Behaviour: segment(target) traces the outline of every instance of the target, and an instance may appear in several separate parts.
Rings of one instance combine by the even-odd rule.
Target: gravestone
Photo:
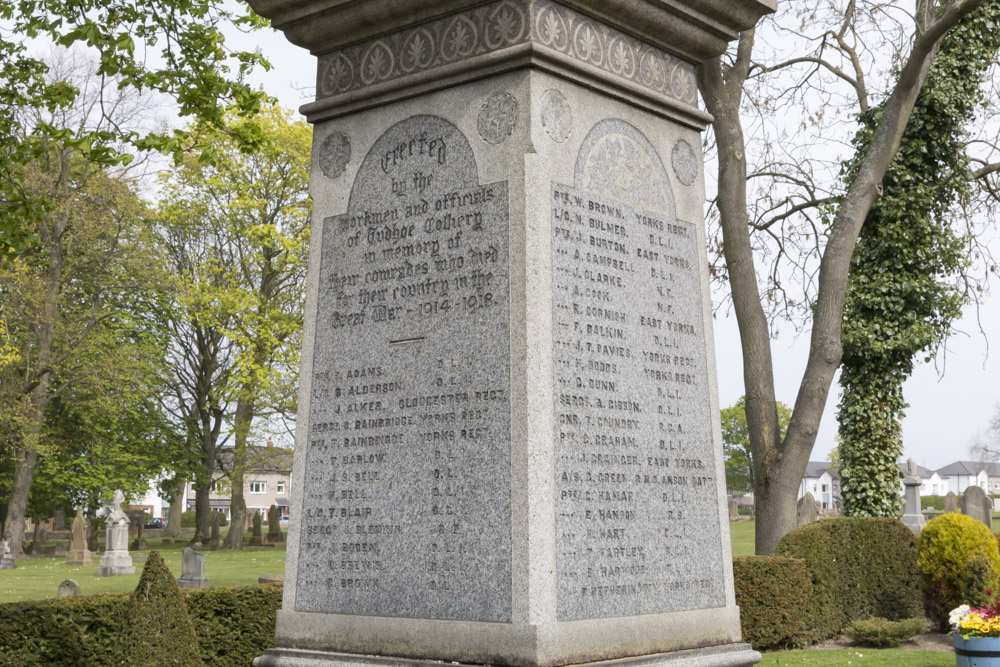
[[[281,529],[280,522],[280,514],[276,505],[271,505],[268,510],[268,526],[267,541],[274,543],[279,543],[284,541],[284,535]]]
[[[69,549],[67,545],[62,543],[55,544],[55,547],[53,553],[54,556],[60,557],[64,557],[68,555]]]
[[[738,503],[736,499],[731,498],[728,502],[729,518],[731,522],[739,518]]]
[[[12,555],[8,542],[5,539],[2,543],[2,549],[0,549],[0,569],[16,569],[17,567],[16,562]]]
[[[250,546],[260,546],[264,544],[262,530],[262,519],[259,510],[256,509],[252,517],[252,535],[248,543]]]
[[[740,640],[739,613],[735,603],[713,352],[703,217],[704,181],[700,132],[710,118],[697,107],[696,64],[717,54],[774,3],[640,0],[461,0],[369,0],[365,3],[251,0],[252,5],[292,40],[319,55],[316,101],[303,109],[315,126],[311,186],[316,221],[312,233],[285,582],[275,641],[256,665],[398,664],[399,659],[509,665],[562,665],[637,657],[644,664],[750,665],[761,657]]]
[[[147,516],[144,510],[140,509],[131,509],[126,512],[129,518],[129,535],[134,537],[130,547],[132,551],[136,551],[148,549],[148,546],[143,536],[144,526]]]
[[[188,547],[185,547],[182,552],[182,576],[177,579],[178,586],[182,588],[205,588],[209,587],[209,580],[205,577],[204,566],[205,558],[204,554],[199,553]]]
[[[963,493],[961,500],[961,512],[983,523],[992,530],[992,503],[983,489],[978,486],[970,486]]]
[[[79,584],[74,580],[68,579],[61,582],[57,591],[57,597],[61,598],[72,597],[79,597],[81,594],[81,590]]]
[[[265,574],[258,577],[258,584],[283,584],[284,580],[284,574]]]
[[[921,508],[920,489],[923,480],[917,474],[917,468],[914,459],[910,458],[907,462],[907,475],[903,478],[904,490],[904,504],[902,521],[913,533],[918,534],[926,524],[926,520]]]
[[[87,547],[87,521],[83,514],[83,508],[79,507],[72,525],[72,540],[65,564],[74,566],[89,565],[92,563],[92,553]]]
[[[120,506],[124,501],[124,495],[120,490],[116,490],[110,508],[110,512],[106,519],[106,547],[95,576],[102,577],[123,576],[135,574],[135,569],[131,557],[128,552],[128,543],[129,517],[122,511]]]
[[[811,493],[807,492],[797,501],[797,526],[802,526],[817,521],[819,517],[819,508]]]
[[[955,493],[950,491],[946,495],[944,499],[944,513],[953,512],[958,511],[958,506],[957,497]]]
[[[61,532],[66,530],[65,509],[56,509],[53,513],[53,531]]]
[[[211,532],[208,547],[209,549],[216,550],[221,547],[220,516],[220,513],[216,511],[211,513]]]

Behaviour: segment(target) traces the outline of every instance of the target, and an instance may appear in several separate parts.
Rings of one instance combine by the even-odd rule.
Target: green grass
[[[754,542],[755,540],[755,519],[751,519],[747,521],[733,521],[729,523],[732,551],[733,556],[753,555],[755,550]]]
[[[133,591],[136,586],[148,551],[131,552],[136,569],[136,575],[100,578],[95,577],[101,554],[94,554],[92,564],[87,566],[67,566],[64,557],[27,558],[17,561],[17,570],[0,570],[0,603],[56,597],[59,583],[65,579],[73,579],[79,584],[83,595]],[[243,585],[256,583],[259,576],[266,574],[284,574],[285,550],[283,544],[275,547],[251,547],[239,552],[205,550],[205,574],[212,586]],[[163,547],[159,539],[149,539],[150,548],[160,551],[169,569],[178,578],[181,573],[181,551],[186,544],[177,542]]]
[[[867,667],[897,667],[901,665],[908,667],[955,667],[955,654],[950,651],[925,651],[901,649],[859,649],[821,650],[800,650],[765,653],[762,662],[758,663],[758,667],[789,667],[793,666],[822,667],[839,667],[859,665]]]

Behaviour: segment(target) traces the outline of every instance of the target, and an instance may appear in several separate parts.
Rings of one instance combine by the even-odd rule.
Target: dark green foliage
[[[135,591],[131,594],[127,610],[127,626],[123,636],[123,650],[126,664],[133,666],[181,665],[186,666],[202,665],[198,650],[197,636],[187,611],[187,606],[174,577],[169,570],[158,551],[151,551]]]
[[[120,652],[119,634],[125,614],[124,608],[128,599],[125,595],[103,595],[99,596],[13,603],[0,605],[0,666],[62,665],[68,667],[86,667],[104,665],[123,664]]]
[[[920,615],[922,610],[915,536],[898,519],[865,517],[843,517],[813,523],[793,530],[782,538],[775,550],[775,555],[802,558],[814,584],[807,614],[811,624],[807,634],[809,641],[818,641],[837,634],[854,621],[877,616],[896,620]]]
[[[943,510],[944,506],[944,496],[940,495],[926,495],[920,497],[921,507],[922,510],[933,508],[939,510]]]
[[[799,559],[774,556],[745,556],[734,558],[733,565],[736,602],[739,607],[743,641],[750,643],[757,650],[795,646],[806,643],[807,618],[803,611],[809,607],[812,584],[803,561]]]
[[[137,664],[127,654],[122,635],[131,634],[131,639],[145,641],[147,653],[158,657],[151,664],[171,664],[164,656],[168,655],[164,635],[150,634],[144,638],[128,631],[133,595],[120,594],[0,604],[0,667],[34,667],[40,665],[58,665],[62,667],[105,667]],[[197,633],[196,649],[205,663],[217,667],[244,667],[265,650],[273,646],[275,616],[281,602],[282,585],[267,585],[185,591],[180,593],[187,601],[188,615]]]
[[[899,149],[882,182],[883,193],[869,211],[852,257],[842,331],[841,401],[839,405],[840,475],[845,514],[863,516],[898,516],[900,509],[898,461],[902,453],[901,422],[906,406],[902,388],[919,353],[931,353],[944,341],[967,298],[958,277],[968,265],[964,238],[953,229],[949,212],[966,197],[970,177],[964,128],[982,99],[981,83],[1000,46],[1000,3],[990,1],[964,19],[945,36],[902,137]],[[854,162],[845,167],[849,182],[872,140],[883,107],[878,106],[861,115],[862,128],[853,141],[858,150]]]
[[[963,603],[976,607],[987,607],[991,601],[992,595],[992,584],[991,580],[994,576],[994,570],[989,558],[986,554],[978,551],[971,554],[967,560],[963,581],[962,596]]]
[[[950,610],[966,602],[963,598],[969,564],[978,563],[972,556],[978,552],[987,558],[991,568],[987,589],[995,591],[1000,573],[1000,555],[996,539],[985,525],[971,517],[956,513],[946,513],[928,522],[921,532],[919,538],[919,566],[925,607],[928,616],[943,631],[947,629]]]
[[[242,667],[249,664],[266,649],[274,646],[276,613],[281,604],[282,586],[278,585],[193,590],[187,593],[187,601],[189,613],[198,631],[199,650],[204,664],[216,667]]]
[[[910,638],[925,631],[927,627],[927,620],[922,617],[893,621],[883,618],[874,618],[856,621],[844,631],[852,640],[865,646],[876,648],[897,648]]]

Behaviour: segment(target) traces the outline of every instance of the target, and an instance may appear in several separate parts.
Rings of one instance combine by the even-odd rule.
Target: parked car
[[[289,517],[287,516],[281,516],[279,519],[279,526],[283,527],[287,527],[289,524]]]
[[[153,518],[144,523],[144,528],[149,529],[160,529],[166,527],[167,523],[163,518]]]

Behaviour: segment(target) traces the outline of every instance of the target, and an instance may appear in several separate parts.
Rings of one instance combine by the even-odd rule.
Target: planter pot
[[[953,633],[953,644],[955,648],[957,667],[1000,667],[1000,638],[980,638],[974,637],[967,640],[962,639],[957,633]]]

